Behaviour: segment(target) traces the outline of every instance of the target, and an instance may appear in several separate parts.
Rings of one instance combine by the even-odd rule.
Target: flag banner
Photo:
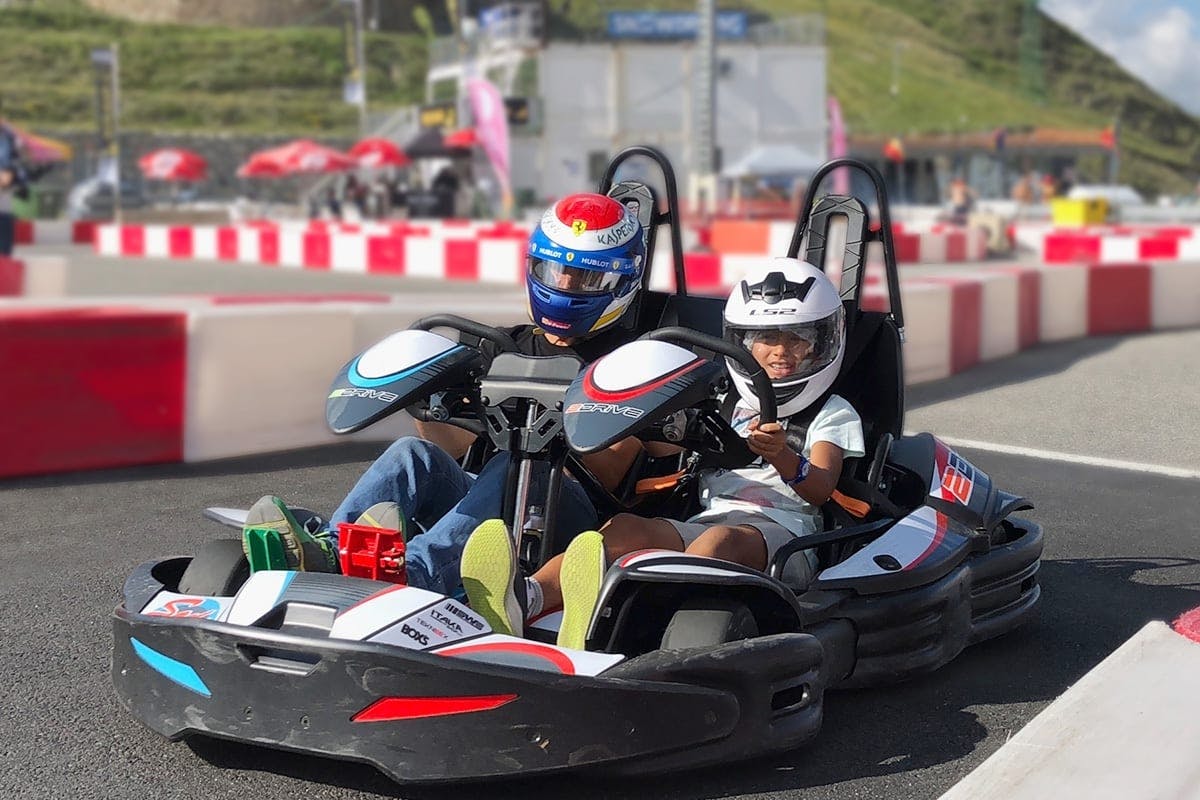
[[[504,204],[507,209],[511,202],[511,195],[509,175],[509,142],[506,106],[498,88],[489,81],[478,78],[469,78],[466,87],[478,143],[484,151],[496,175],[502,190]]]

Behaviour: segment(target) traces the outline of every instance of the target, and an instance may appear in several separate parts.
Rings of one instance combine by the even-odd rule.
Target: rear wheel
[[[222,539],[207,542],[192,559],[179,580],[178,593],[185,594],[215,596],[231,596],[245,583],[250,573],[249,563],[243,551],[241,540]]]
[[[661,644],[662,649],[682,649],[712,646],[759,636],[759,630],[756,620],[748,607],[741,602],[715,599],[690,600],[675,612],[664,633]]]

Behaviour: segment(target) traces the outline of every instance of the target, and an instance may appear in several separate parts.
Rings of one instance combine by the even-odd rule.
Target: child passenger
[[[794,537],[816,532],[821,525],[820,507],[836,489],[844,459],[865,454],[861,418],[847,400],[828,392],[840,370],[845,350],[844,309],[837,290],[822,270],[794,259],[775,259],[765,271],[738,284],[726,303],[723,324],[725,339],[749,351],[771,381],[777,407],[777,422],[759,423],[759,399],[743,366],[726,359],[738,396],[729,421],[758,459],[740,469],[705,469],[700,475],[700,512],[685,521],[617,514],[597,532],[585,532],[524,582],[525,603],[518,603],[513,587],[516,565],[512,542],[502,522],[488,520],[473,533],[464,550],[462,569],[464,586],[473,607],[486,618],[496,632],[522,635],[524,621],[561,606],[564,613],[557,644],[582,649],[608,564],[628,553],[645,549],[662,549],[727,560],[764,571],[777,550]],[[805,550],[810,581],[815,565],[815,553]]]

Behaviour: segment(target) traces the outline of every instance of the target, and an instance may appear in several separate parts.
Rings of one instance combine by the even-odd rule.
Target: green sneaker
[[[355,521],[356,525],[377,527],[386,529],[399,531],[403,540],[407,542],[409,538],[405,517],[401,514],[400,507],[395,502],[385,501],[373,505],[364,511]]]
[[[471,608],[484,617],[495,633],[522,637],[524,614],[513,590],[517,569],[515,548],[503,521],[495,519],[482,522],[469,537],[465,545],[461,562],[461,578]]]
[[[339,569],[336,548],[330,540],[312,535],[299,524],[290,510],[280,498],[268,495],[261,498],[249,509],[243,528],[243,549],[250,563],[252,572],[268,569],[281,569],[338,573]]]
[[[585,648],[587,636],[596,608],[606,569],[603,537],[596,531],[587,531],[580,534],[570,542],[564,554],[560,572],[561,589],[563,601],[563,615],[557,638],[557,644],[561,647],[581,650]]]

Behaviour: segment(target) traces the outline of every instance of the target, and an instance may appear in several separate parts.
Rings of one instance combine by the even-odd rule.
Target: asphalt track
[[[357,443],[275,456],[31,478],[0,483],[0,598],[3,602],[0,656],[0,796],[7,798],[312,798],[578,798],[934,798],[961,779],[1066,688],[1151,619],[1169,620],[1200,603],[1200,485],[1197,480],[965,448],[962,452],[1007,489],[1033,498],[1047,534],[1043,607],[1037,621],[998,640],[976,646],[933,675],[893,687],[828,694],[824,728],[813,744],[780,757],[664,777],[633,780],[566,777],[478,786],[401,788],[367,767],[224,743],[170,744],[143,728],[119,709],[109,682],[110,614],[125,573],[141,559],[194,551],[201,542],[226,532],[199,517],[204,506],[247,504],[267,491],[329,510],[381,445]],[[1112,338],[1047,346],[909,392],[908,427],[960,438],[1200,470],[1200,435],[1195,400],[1200,331]],[[366,278],[356,291],[375,288]]]

